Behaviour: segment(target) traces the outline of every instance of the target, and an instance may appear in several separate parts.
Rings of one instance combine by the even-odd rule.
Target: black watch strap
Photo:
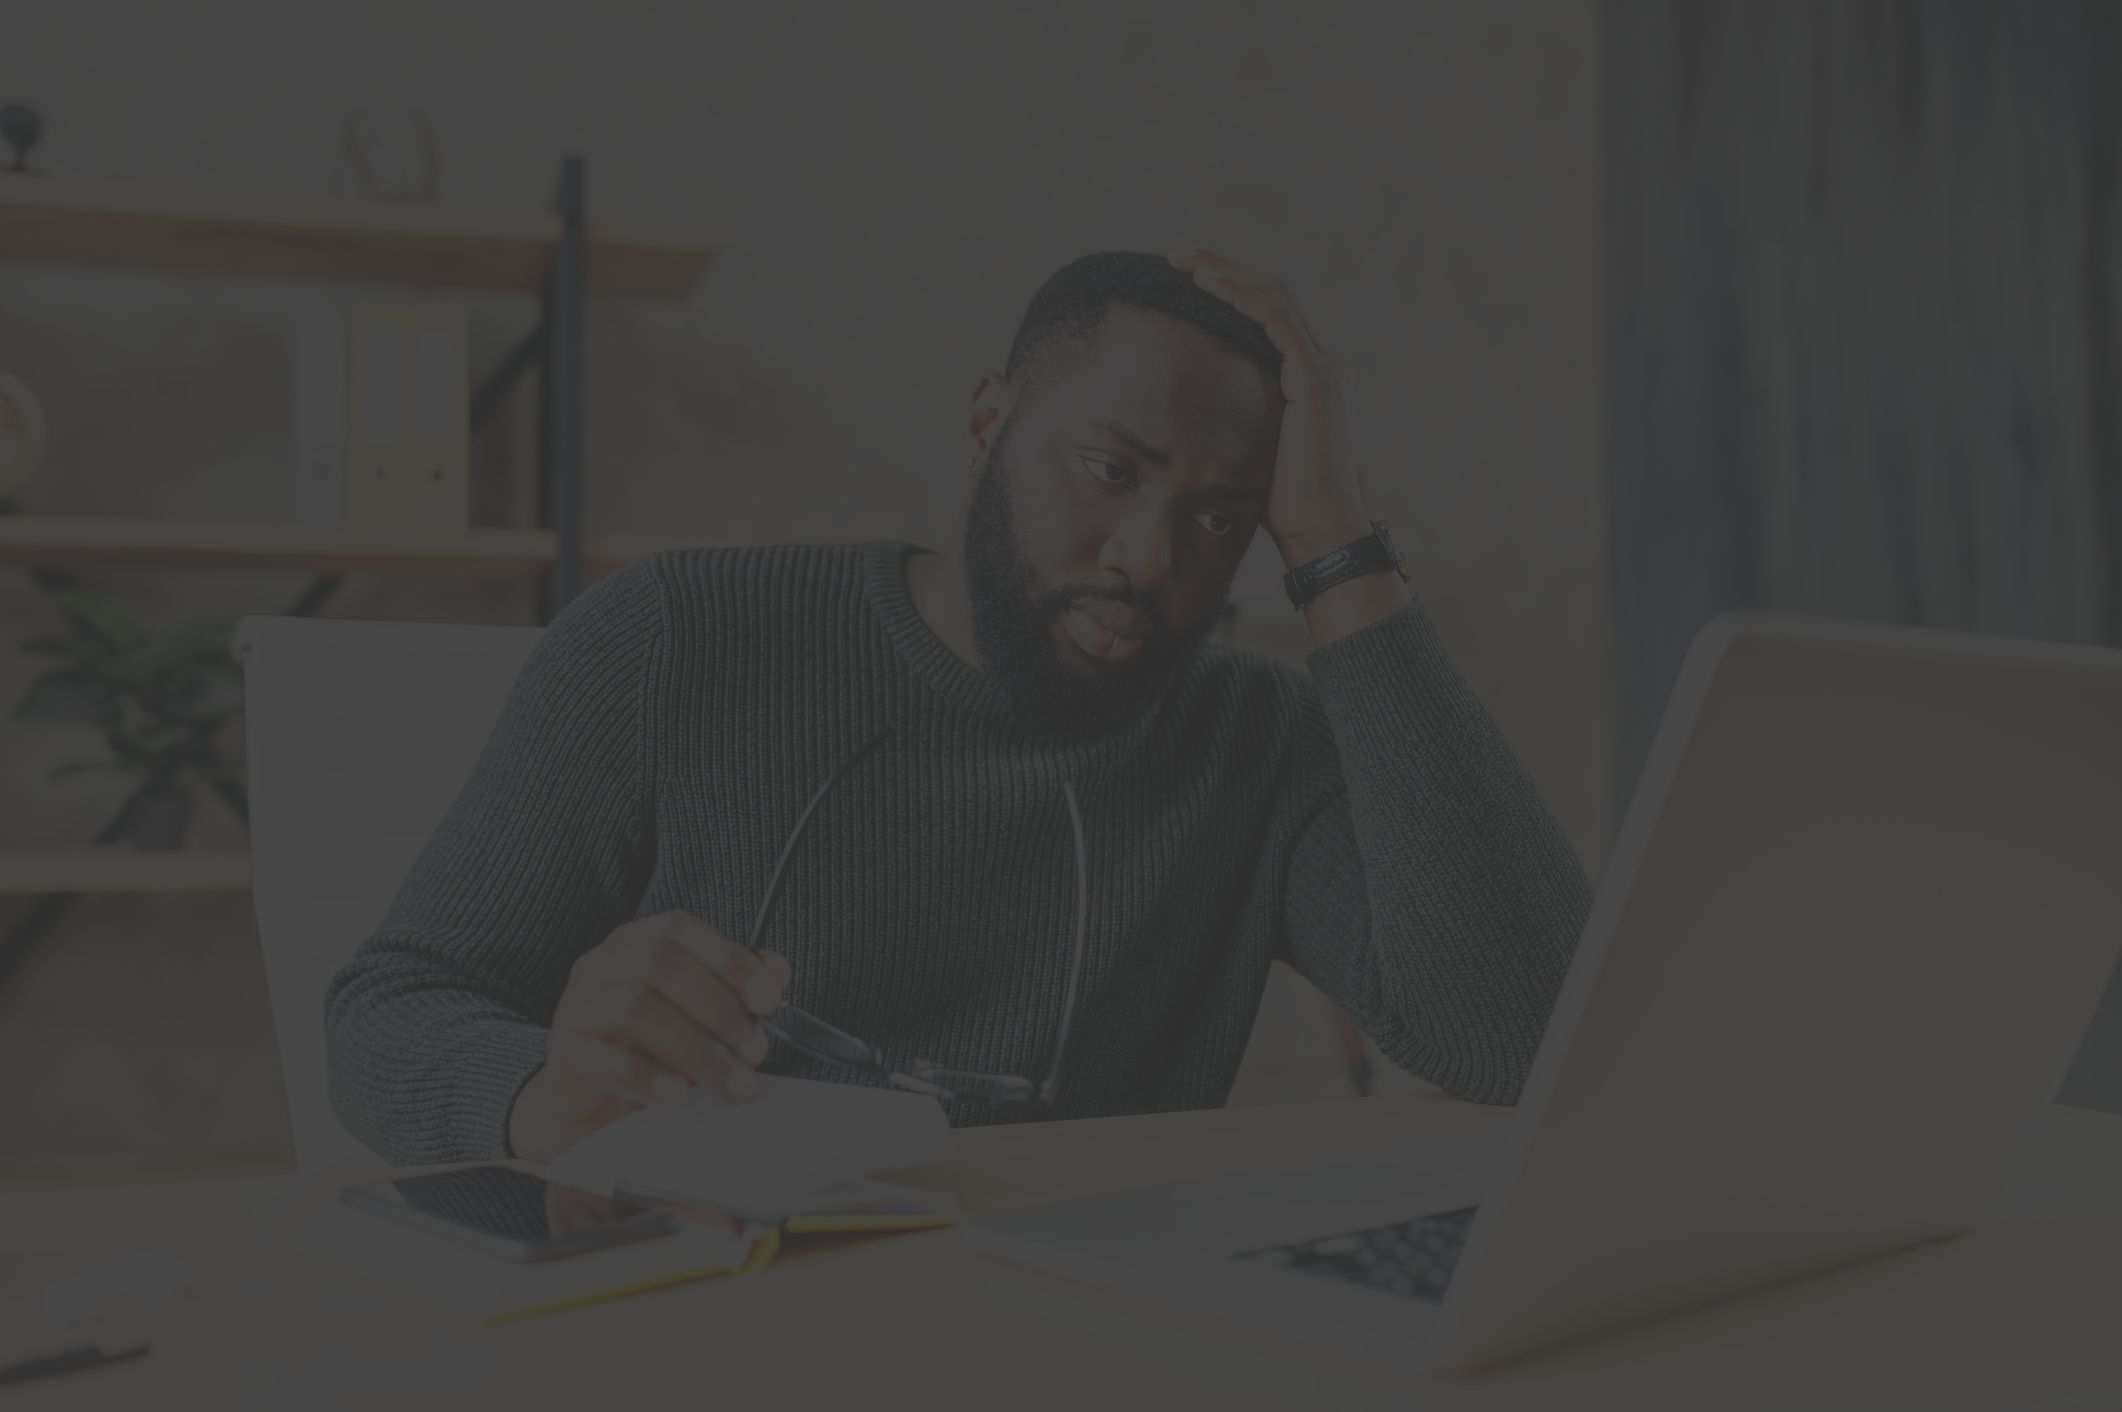
[[[1289,570],[1284,577],[1284,587],[1294,607],[1301,609],[1314,597],[1328,588],[1354,578],[1389,570],[1397,573],[1404,582],[1409,578],[1408,563],[1392,538],[1386,521],[1374,520],[1371,534],[1329,551]]]

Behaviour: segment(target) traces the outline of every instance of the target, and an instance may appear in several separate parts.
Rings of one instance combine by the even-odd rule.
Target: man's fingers
[[[573,1046],[565,1069],[568,1078],[643,1107],[684,1097],[690,1086],[687,1079],[664,1063],[621,1044],[601,1038],[582,1035]]]
[[[562,1067],[569,1078],[643,1106],[680,1100],[696,1087],[706,1087],[734,1101],[743,1101],[755,1092],[756,1076],[750,1067],[663,998],[651,992],[637,992],[624,1004],[598,1007],[605,1012],[570,1035],[570,1049]]]
[[[708,969],[721,977],[755,1015],[765,1015],[779,1007],[785,978],[778,977],[756,955],[698,917],[682,912],[669,912],[647,920],[645,934],[649,938],[683,948]]]
[[[1288,359],[1307,365],[1319,361],[1319,351],[1303,327],[1293,320],[1288,304],[1277,297],[1247,286],[1231,283],[1212,276],[1202,276],[1203,287],[1223,298],[1238,310],[1262,325],[1277,348]]]
[[[1195,274],[1198,280],[1211,278],[1228,282],[1286,299],[1291,296],[1286,282],[1279,276],[1205,248],[1194,247],[1173,252],[1167,259],[1178,269]]]
[[[1194,271],[1197,283],[1214,282],[1254,291],[1286,304],[1292,302],[1290,292],[1285,282],[1276,276],[1228,261],[1207,263]]]
[[[1168,258],[1175,267],[1193,274],[1198,286],[1222,298],[1263,326],[1281,352],[1304,363],[1324,365],[1327,355],[1282,277],[1241,264],[1211,250],[1193,247],[1175,250]]]
[[[642,994],[617,1031],[626,1045],[680,1075],[692,1086],[710,1088],[739,1103],[756,1094],[757,1080],[750,1065],[663,996],[651,992]]]
[[[1166,258],[1175,266],[1184,270],[1192,270],[1206,265],[1229,262],[1229,257],[1206,246],[1188,243],[1178,243],[1169,250]]]
[[[1321,394],[1330,386],[1334,366],[1293,305],[1277,296],[1248,287],[1210,279],[1202,285],[1263,327],[1273,345],[1284,355],[1283,388],[1289,397]]]
[[[1288,305],[1290,316],[1308,341],[1319,358],[1330,361],[1331,357],[1300,306],[1293,299]]]
[[[1266,326],[1283,328],[1305,351],[1316,351],[1317,343],[1284,286],[1278,280],[1272,283],[1254,282],[1216,267],[1206,267],[1195,272],[1196,284],[1233,303]]]
[[[768,1039],[750,1008],[722,976],[706,968],[691,951],[673,944],[655,949],[650,958],[647,979],[654,993],[678,1008],[696,1024],[717,1037],[729,1050],[753,1064],[765,1059]]]

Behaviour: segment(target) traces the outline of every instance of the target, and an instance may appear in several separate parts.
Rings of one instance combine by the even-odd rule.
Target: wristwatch
[[[1392,537],[1386,520],[1373,520],[1371,534],[1329,551],[1289,570],[1284,577],[1284,587],[1294,607],[1301,609],[1315,596],[1326,589],[1353,578],[1388,570],[1396,572],[1404,583],[1410,576],[1407,560]]]

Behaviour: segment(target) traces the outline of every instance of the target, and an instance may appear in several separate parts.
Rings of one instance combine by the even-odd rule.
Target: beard
[[[1083,739],[1107,734],[1129,723],[1157,698],[1214,627],[1218,615],[1210,613],[1199,626],[1175,631],[1166,624],[1149,596],[1128,587],[1050,585],[1031,567],[1008,493],[1007,454],[1008,424],[999,431],[977,481],[965,523],[963,561],[975,649],[990,679],[1024,712],[1059,734]],[[1077,666],[1067,659],[1056,639],[1057,622],[1071,606],[1093,600],[1120,603],[1142,614],[1151,624],[1141,649],[1124,663]]]

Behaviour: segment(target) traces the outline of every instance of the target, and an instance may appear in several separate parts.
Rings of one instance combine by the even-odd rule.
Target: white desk
[[[2057,1108],[2038,1127],[1999,1228],[1466,1382],[1417,1384],[1295,1345],[1001,1263],[960,1247],[949,1232],[791,1249],[770,1269],[485,1329],[453,1324],[286,1253],[283,1242],[328,1184],[289,1177],[0,1196],[0,1298],[21,1298],[64,1270],[143,1243],[178,1253],[200,1277],[201,1289],[164,1312],[148,1359],[6,1390],[7,1408],[358,1407],[780,1408],[922,1406],[1612,1408],[1986,1408],[2049,1412],[2122,1408],[2122,1120]],[[1241,1166],[1279,1165],[1367,1148],[1417,1125],[1493,1121],[1493,1111],[1417,1097],[961,1131],[954,1161],[923,1176],[958,1188],[979,1211]]]

